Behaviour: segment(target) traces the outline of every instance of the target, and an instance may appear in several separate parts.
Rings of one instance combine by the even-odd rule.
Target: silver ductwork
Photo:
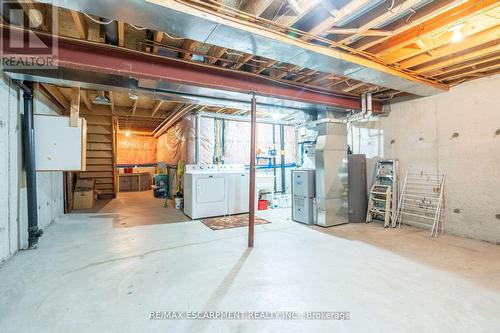
[[[347,125],[335,123],[322,123],[317,126],[318,135],[316,143],[315,153],[316,185],[317,224],[326,227],[348,223],[348,194],[347,141]]]
[[[174,0],[108,0],[104,1],[86,0],[42,0],[42,2],[111,19],[145,27],[185,38],[267,58],[282,62],[336,75],[421,96],[428,96],[448,90],[447,86],[418,78],[359,56],[329,48],[310,44],[300,40],[247,23],[231,21],[200,10]]]

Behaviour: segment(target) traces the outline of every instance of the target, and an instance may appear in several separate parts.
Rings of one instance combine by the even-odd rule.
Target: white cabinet
[[[249,210],[249,172],[243,172],[241,173],[235,173],[227,175],[228,183],[228,214],[236,214],[247,213]]]
[[[87,129],[85,119],[81,118],[78,121],[78,127],[69,127],[69,117],[38,115],[34,115],[34,122],[35,146],[36,167],[37,171],[86,171],[86,143]]]

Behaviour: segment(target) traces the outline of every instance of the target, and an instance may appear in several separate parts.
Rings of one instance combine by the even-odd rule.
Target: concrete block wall
[[[371,152],[377,144],[381,146],[377,148],[381,153],[379,157],[399,159],[403,178],[406,170],[440,173],[446,172],[447,176],[445,187],[445,228],[447,233],[496,243],[500,243],[500,104],[497,99],[500,88],[500,75],[465,83],[453,88],[448,92],[430,97],[392,104],[390,116],[371,122],[357,125],[379,132],[376,136],[361,135],[361,139],[356,142],[355,151]],[[355,128],[353,134],[354,138],[359,132]]]
[[[21,126],[19,109],[20,111],[20,106],[18,101],[19,95],[18,91],[12,88],[11,83],[7,80],[0,78],[0,187],[0,262],[15,253],[19,247],[19,191],[21,180],[21,161],[20,130]]]
[[[0,262],[7,259],[21,249],[27,248],[28,244],[27,201],[25,175],[22,164],[22,145],[21,132],[22,128],[21,115],[23,109],[22,94],[6,77],[0,79],[0,152],[2,156],[0,160]],[[43,229],[62,215],[64,211],[63,178],[63,172],[37,172],[38,219],[39,227]],[[56,108],[49,102],[37,95],[35,99],[35,113],[42,114],[57,115]]]

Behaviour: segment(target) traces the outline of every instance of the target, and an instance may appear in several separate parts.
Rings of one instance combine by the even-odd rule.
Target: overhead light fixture
[[[461,30],[463,26],[464,25],[460,25],[455,27],[449,30],[453,32],[453,33],[451,38],[452,42],[458,42],[462,41],[463,37],[462,31]]]
[[[111,103],[110,99],[105,96],[104,91],[98,91],[97,97],[96,95],[92,100],[93,104],[100,105],[111,105]]]
[[[128,95],[129,99],[134,100],[134,101],[138,99],[138,95],[134,94],[136,93],[129,92]]]
[[[131,134],[130,131],[127,130],[125,133],[126,138],[127,137],[130,137]]]

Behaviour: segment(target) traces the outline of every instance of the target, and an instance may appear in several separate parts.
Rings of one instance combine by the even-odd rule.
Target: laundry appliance
[[[248,212],[249,200],[248,202],[249,186],[249,173],[243,164],[229,164],[225,165],[186,165],[184,177],[184,213],[193,219],[242,213]]]

